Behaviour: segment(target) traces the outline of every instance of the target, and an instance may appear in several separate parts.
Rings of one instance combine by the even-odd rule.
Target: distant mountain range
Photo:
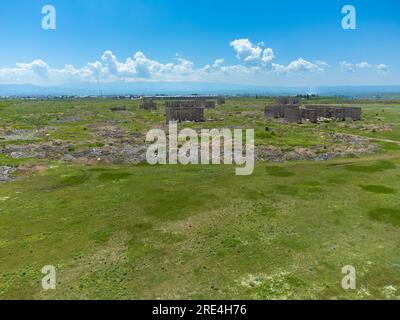
[[[65,85],[50,87],[45,87],[27,84],[25,85],[0,85],[0,96],[48,96],[73,95],[84,96],[93,95],[97,96],[104,95],[134,95],[167,94],[171,95],[178,94],[202,94],[247,95],[285,95],[308,94],[317,94],[323,96],[365,97],[370,96],[392,95],[400,97],[400,86],[343,86],[321,87],[271,87],[218,83],[173,82],[137,82],[133,83],[116,83],[104,84],[82,83],[78,85]]]

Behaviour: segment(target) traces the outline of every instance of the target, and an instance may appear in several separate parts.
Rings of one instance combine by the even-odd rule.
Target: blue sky
[[[400,62],[398,58],[400,50],[400,0],[337,0],[319,1],[313,0],[295,1],[291,0],[269,1],[203,0],[199,1],[165,0],[1,0],[0,5],[0,83],[29,83],[45,85],[86,82],[183,81],[238,83],[277,86],[326,85],[400,85]],[[357,30],[344,30],[341,25],[342,15],[341,8],[349,3],[357,9]],[[57,30],[43,30],[41,26],[43,16],[41,12],[43,5],[52,5],[56,8]]]

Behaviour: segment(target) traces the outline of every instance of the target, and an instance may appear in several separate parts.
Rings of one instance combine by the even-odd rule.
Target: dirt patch
[[[44,172],[48,170],[48,168],[46,165],[38,164],[32,164],[30,165],[22,165],[17,168],[17,172],[24,175],[29,175],[35,173],[40,173]]]

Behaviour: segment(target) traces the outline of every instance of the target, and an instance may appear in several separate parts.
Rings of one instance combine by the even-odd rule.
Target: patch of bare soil
[[[48,166],[41,164],[27,164],[25,165],[21,165],[17,168],[17,172],[24,175],[29,175],[31,174],[44,172],[48,170]]]

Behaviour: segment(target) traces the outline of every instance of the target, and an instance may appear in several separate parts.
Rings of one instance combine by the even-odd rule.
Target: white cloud
[[[23,70],[31,71],[35,74],[41,77],[47,77],[49,69],[50,69],[48,65],[43,61],[39,59],[40,60],[36,60],[30,63],[17,63],[17,67],[18,67]]]
[[[356,63],[356,67],[360,69],[366,69],[372,67],[368,62],[362,62],[357,64]]]
[[[90,62],[82,67],[78,67],[68,64],[60,68],[53,68],[44,61],[39,59],[28,63],[18,63],[12,68],[0,68],[0,83],[19,84],[29,83],[43,85],[56,85],[66,83],[91,82],[100,82],[104,83],[113,82],[156,81],[217,81],[251,83],[260,82],[285,74],[297,75],[322,73],[330,67],[328,63],[318,60],[311,62],[302,58],[292,61],[288,65],[273,63],[275,58],[274,51],[270,48],[264,48],[263,42],[255,45],[249,39],[238,39],[230,43],[240,61],[239,64],[227,65],[222,57],[213,62],[197,68],[193,62],[184,58],[179,54],[172,58],[172,62],[164,63],[148,58],[144,53],[139,51],[124,61],[120,61],[109,49],[96,61]],[[372,65],[367,62],[362,62],[355,65],[342,60],[339,64],[341,71],[352,72],[363,69],[370,69],[382,74],[389,72],[385,64]]]
[[[339,62],[339,66],[343,72],[353,73],[357,71],[358,70],[365,70],[372,69],[374,68],[378,73],[383,74],[388,72],[388,67],[384,64],[379,64],[374,66],[369,63],[364,61],[364,62],[357,63],[355,64],[344,61],[340,61],[342,62]]]
[[[247,63],[255,63],[268,64],[275,58],[274,53],[271,48],[263,49],[258,45],[253,45],[249,39],[239,39],[231,42],[230,44],[236,52],[236,57],[241,60],[245,61]]]
[[[301,58],[297,60],[293,61],[286,66],[278,64],[272,64],[272,70],[277,73],[279,74],[292,73],[306,73],[310,72],[312,73],[319,72],[323,72],[328,65],[327,63],[320,61],[313,63]]]
[[[345,72],[353,73],[355,70],[355,69],[354,65],[345,61],[341,61],[340,63],[339,61],[339,65],[342,71]]]
[[[378,73],[383,74],[388,73],[388,66],[384,64],[380,64],[375,66]]]

